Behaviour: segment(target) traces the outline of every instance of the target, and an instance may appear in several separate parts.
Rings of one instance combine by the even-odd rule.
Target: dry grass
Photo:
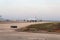
[[[60,28],[60,23],[44,23],[42,24],[37,24],[29,25],[29,26],[18,29],[15,31],[21,32],[19,31],[26,32],[42,32],[40,31],[45,32],[59,32]]]

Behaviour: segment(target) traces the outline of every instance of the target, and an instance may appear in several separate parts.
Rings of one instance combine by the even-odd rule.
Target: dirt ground
[[[47,23],[45,22],[39,22],[35,23],[8,23],[4,24],[6,23],[2,24],[0,22],[0,40],[60,40],[60,34],[52,34],[40,33],[35,33],[23,32],[17,32],[13,30],[16,30],[9,27],[12,25],[14,25],[12,26],[17,25],[18,27],[19,28],[24,27],[32,24],[43,23]]]

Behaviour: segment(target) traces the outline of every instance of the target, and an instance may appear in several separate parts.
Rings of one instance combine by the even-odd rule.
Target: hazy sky
[[[0,0],[0,15],[4,16],[3,17],[3,18],[10,19],[22,19],[26,18],[35,17],[35,16],[41,19],[45,19],[56,20],[60,20],[60,0]]]

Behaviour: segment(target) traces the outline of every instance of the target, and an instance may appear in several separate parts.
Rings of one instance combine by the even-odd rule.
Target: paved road
[[[32,24],[38,24],[47,23],[49,22],[30,22],[32,23],[28,22],[26,23],[5,23],[1,24],[0,22],[0,29],[10,29],[10,26],[14,25],[12,26],[18,26],[18,28],[25,27]]]

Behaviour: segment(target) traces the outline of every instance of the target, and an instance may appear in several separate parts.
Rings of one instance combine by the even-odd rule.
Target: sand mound
[[[42,24],[37,24],[29,25],[29,26],[18,29],[15,31],[22,32],[20,31],[25,32],[60,32],[60,23],[44,23]]]

